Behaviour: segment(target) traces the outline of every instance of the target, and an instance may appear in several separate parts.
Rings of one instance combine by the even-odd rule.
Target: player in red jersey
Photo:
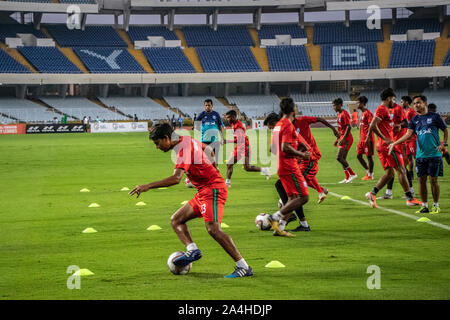
[[[408,168],[407,173],[412,182],[414,175],[414,161],[416,154],[416,149],[417,137],[415,132],[410,139],[406,143],[406,147],[408,162]],[[411,107],[412,99],[408,96],[403,96],[401,102],[401,103],[405,111],[408,123],[417,115],[416,111]]]
[[[203,217],[208,232],[236,262],[235,272],[225,277],[233,278],[253,275],[252,269],[245,261],[231,238],[221,230],[220,225],[222,220],[223,210],[227,197],[227,188],[219,171],[213,166],[208,157],[204,152],[202,143],[188,136],[179,136],[175,134],[172,127],[166,123],[154,125],[150,132],[150,138],[161,151],[166,152],[173,150],[178,154],[173,175],[164,179],[135,187],[129,194],[140,196],[140,194],[154,188],[167,187],[179,184],[185,173],[198,191],[194,198],[175,212],[171,218],[171,225],[180,240],[187,248],[186,253],[173,261],[176,266],[185,266],[201,258],[202,254],[192,239],[189,229],[186,224],[190,220]]]
[[[372,112],[368,109],[366,107],[368,100],[366,96],[360,96],[357,100],[357,107],[361,112],[360,132],[360,136],[357,147],[357,158],[363,167],[366,171],[366,175],[361,180],[373,180],[373,175],[374,163],[373,159],[374,151],[374,138],[372,133],[369,139],[369,145],[366,147],[365,142],[369,131],[369,127],[372,120],[373,116]],[[367,164],[363,156],[365,155],[367,158]]]
[[[232,126],[234,136],[234,140],[225,140],[224,143],[232,143],[237,144],[230,158],[227,162],[226,184],[229,188],[231,185],[231,178],[233,171],[233,167],[240,159],[244,158],[244,170],[250,172],[261,172],[261,174],[266,176],[268,180],[270,177],[270,172],[269,168],[265,167],[261,168],[257,166],[250,165],[250,157],[251,151],[249,142],[244,125],[237,118],[237,114],[235,110],[230,110],[225,114],[225,118]]]
[[[282,118],[274,127],[271,145],[271,150],[276,153],[277,159],[277,172],[288,198],[287,203],[278,211],[270,216],[269,220],[276,234],[283,236],[294,236],[284,230],[284,229],[292,212],[305,204],[309,200],[308,193],[307,184],[301,171],[298,164],[298,158],[308,160],[311,156],[310,151],[299,151],[299,140],[298,135],[292,122],[295,116],[295,102],[290,98],[285,98],[280,103]]]
[[[344,170],[345,175],[345,179],[338,183],[351,183],[357,176],[350,167],[346,159],[349,151],[353,143],[353,137],[351,133],[351,125],[349,112],[343,109],[343,100],[340,98],[338,98],[333,101],[333,106],[334,110],[338,113],[337,119],[338,129],[340,134],[340,138],[335,141],[334,145],[338,147],[337,160],[342,166]]]
[[[385,173],[379,180],[374,188],[370,192],[366,193],[366,197],[373,208],[377,208],[376,200],[376,196],[379,190],[383,188],[395,175],[396,171],[400,183],[403,188],[407,200],[406,203],[409,206],[414,206],[422,204],[418,200],[414,198],[409,189],[409,185],[406,176],[402,153],[402,149],[396,146],[393,151],[389,154],[389,145],[394,141],[393,132],[394,124],[392,120],[393,116],[388,110],[393,108],[395,101],[395,92],[390,88],[383,90],[380,95],[382,102],[378,107],[369,128],[368,136],[366,138],[365,144],[369,146],[370,135],[373,131],[378,137],[378,147],[377,149],[380,161],[385,171]]]
[[[338,139],[340,136],[339,132],[327,121],[325,119],[317,117],[301,116],[295,118],[294,122],[294,126],[298,134],[302,136],[309,146],[311,146],[311,152],[312,156],[309,161],[302,161],[300,164],[300,168],[309,186],[315,189],[319,194],[319,198],[318,202],[319,204],[325,200],[328,191],[320,186],[316,178],[316,174],[318,173],[318,162],[321,157],[321,153],[313,136],[310,127],[311,124],[316,123],[321,123],[330,128]]]

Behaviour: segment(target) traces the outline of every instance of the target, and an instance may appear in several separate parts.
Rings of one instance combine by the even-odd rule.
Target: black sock
[[[394,178],[393,178],[388,182],[387,187],[387,189],[392,190],[393,185],[394,181]]]
[[[299,219],[305,218],[304,212],[303,210],[303,206],[301,206],[301,207],[295,210],[295,212],[296,212]]]
[[[377,195],[377,194],[379,191],[380,190],[376,187],[374,187],[371,192],[373,195]]]
[[[288,197],[284,188],[280,180],[277,180],[277,182],[275,184],[276,189],[283,203],[283,205],[287,203],[288,199]]]
[[[409,183],[410,189],[412,186],[412,176],[411,172],[412,173],[411,171],[407,171],[407,178]]]
[[[408,192],[405,192],[405,197],[406,195],[407,200],[412,200],[413,198],[412,193],[410,191],[406,191]]]

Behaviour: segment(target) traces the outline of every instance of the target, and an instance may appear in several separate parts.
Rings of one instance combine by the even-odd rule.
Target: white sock
[[[373,176],[373,172],[368,172],[368,174],[371,178]]]
[[[392,195],[392,190],[390,189],[386,189],[386,194],[391,195]]]
[[[198,249],[198,248],[195,243],[191,243],[187,245],[187,251],[195,250]]]
[[[280,230],[284,231],[283,230],[285,229],[287,222],[284,220],[280,220],[279,222],[279,226]]]
[[[439,203],[437,202],[435,202],[434,201],[433,206],[438,207],[439,207]]]
[[[429,208],[428,207],[428,203],[426,202],[422,202],[423,207]]]
[[[413,194],[414,194],[414,189],[412,186],[409,191]]]
[[[308,227],[308,224],[306,220],[304,221],[300,221],[300,224],[304,227]]]
[[[282,217],[283,216],[280,211],[277,211],[277,212],[271,215],[274,220],[279,221],[280,221],[280,220]]]
[[[229,184],[231,183],[231,180],[230,179],[226,179],[226,183]]]
[[[243,258],[241,259],[240,260],[236,262],[236,266],[239,268],[249,269],[247,268],[249,267],[244,258]]]

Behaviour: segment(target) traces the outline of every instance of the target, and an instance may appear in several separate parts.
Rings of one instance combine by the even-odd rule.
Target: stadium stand
[[[142,67],[125,48],[101,48],[88,47],[84,48],[74,48],[74,51],[91,73],[146,73]]]
[[[21,121],[31,123],[43,123],[52,122],[55,116],[60,119],[62,115],[48,110],[44,107],[40,106],[29,100],[23,99],[9,98],[5,98],[1,97],[0,100],[0,113],[9,116],[19,119]],[[73,120],[72,118],[68,118],[68,120]]]
[[[391,29],[391,34],[406,34],[408,30],[424,29],[424,33],[441,33],[442,29],[442,24],[436,19],[398,19]]]
[[[0,49],[0,72],[3,73],[30,73],[30,71],[24,66],[18,62],[4,51]]]
[[[104,120],[108,121],[111,120],[130,120],[124,116],[105,108],[99,106],[86,98],[74,97],[61,98],[57,97],[42,97],[41,100],[60,111],[67,114],[82,120],[83,116],[90,117],[93,122],[98,118],[103,121]]]
[[[154,71],[158,73],[195,73],[196,71],[186,56],[183,52],[178,46],[174,48],[146,48],[142,49],[142,51],[146,57]]]
[[[109,107],[114,107],[124,113],[132,117],[136,114],[139,120],[153,120],[167,119],[167,116],[172,117],[172,115],[178,116],[177,114],[170,110],[162,106],[153,100],[149,98],[137,97],[118,97],[99,98],[103,103]]]
[[[182,29],[188,46],[191,47],[214,46],[255,46],[254,42],[246,26],[232,25],[234,26],[218,26],[217,31],[215,31],[208,26],[187,26]]]
[[[268,114],[272,112],[278,112],[279,110],[280,99],[275,95],[264,96],[262,95],[231,95],[227,97],[228,102],[237,106],[241,113],[245,113],[248,118],[254,119],[263,117]]]
[[[421,41],[417,40],[415,41],[395,41],[393,46],[389,63],[389,68],[401,68],[424,67],[429,67],[433,66],[434,53],[435,49],[435,41],[431,40],[425,40]]]
[[[441,114],[442,115],[450,115],[450,89],[442,89],[435,91],[434,92],[432,89],[426,88],[423,93],[427,98],[428,104],[432,103],[436,104],[437,108],[437,113]]]
[[[443,66],[450,66],[450,49],[449,49],[443,62]]]
[[[3,1],[14,2],[26,2],[43,3],[50,3],[53,1],[51,0],[5,0]]]
[[[8,124],[15,123],[16,121],[7,117],[4,117],[4,116],[0,114],[0,124]],[[1,109],[0,111],[1,113]]]
[[[150,36],[159,36],[164,37],[165,40],[179,40],[175,33],[167,28],[163,26],[130,26],[127,33],[130,38],[132,42],[137,41],[142,41],[146,40]]]
[[[55,47],[20,47],[18,50],[39,72],[44,73],[83,73],[70,61]]]
[[[312,70],[307,51],[304,46],[270,46],[266,49],[269,66],[270,71],[310,71]]]
[[[39,30],[35,29],[32,25],[28,24],[0,24],[0,39],[3,43],[7,37],[10,38],[16,38],[18,33],[19,34],[31,34],[35,36],[37,38],[46,38],[46,36]]]
[[[347,27],[342,23],[318,23],[314,25],[314,44],[346,43],[382,42],[383,42],[384,38],[382,29],[377,29],[369,30],[366,25],[366,22],[355,21],[351,23],[349,27]]]
[[[196,51],[204,71],[207,72],[257,72],[262,71],[253,54],[249,47],[197,47]]]
[[[293,38],[298,39],[307,38],[305,30],[301,28],[298,24],[283,24],[281,25],[262,25],[260,30],[258,32],[259,39],[275,39],[275,35],[289,35]]]
[[[86,26],[85,31],[73,29],[74,30],[68,30],[66,24],[61,24],[57,25],[49,25],[45,26],[57,43],[63,47],[127,47],[126,43],[111,26]]]
[[[297,93],[292,93],[291,96],[297,104],[299,111],[305,116],[336,117],[336,112],[333,110],[332,103],[333,100],[339,97],[346,101],[350,100],[348,93],[344,92],[316,92],[314,93],[305,94]]]
[[[203,105],[205,99],[211,99],[213,102],[213,110],[217,111],[221,115],[230,110],[226,107],[218,100],[214,97],[204,96],[194,96],[188,97],[172,96],[168,96],[163,98],[172,108],[176,108],[180,110],[185,114],[192,118],[193,118],[194,114],[198,114],[204,111]]]
[[[321,50],[321,70],[338,70],[361,69],[379,69],[379,63],[376,43],[356,43],[354,44],[349,44],[331,45],[333,44],[322,45]]]
[[[359,96],[366,96],[368,99],[367,108],[373,113],[375,112],[376,108],[380,105],[381,101],[380,94],[381,90],[377,90],[379,91],[364,91],[360,92]],[[395,90],[396,98],[396,102],[400,104],[401,98],[403,96],[404,96],[408,95],[408,91],[405,89],[397,89]]]
[[[92,0],[59,0],[60,3],[64,3],[79,4],[96,4],[96,1]]]

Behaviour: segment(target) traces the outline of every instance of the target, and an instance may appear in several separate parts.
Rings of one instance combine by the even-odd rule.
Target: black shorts
[[[416,161],[416,168],[417,176],[420,177],[426,176],[430,176],[434,177],[443,176],[443,164],[442,157],[432,157],[428,158],[417,158]]]

